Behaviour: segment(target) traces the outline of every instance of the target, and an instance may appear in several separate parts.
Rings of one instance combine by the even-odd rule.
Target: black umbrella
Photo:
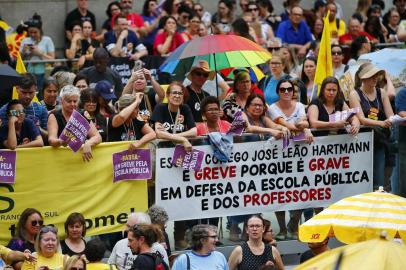
[[[20,82],[21,76],[21,75],[8,65],[4,64],[0,64],[0,89],[9,89],[16,85]]]

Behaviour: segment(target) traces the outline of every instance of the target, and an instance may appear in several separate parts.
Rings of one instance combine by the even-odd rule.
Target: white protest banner
[[[357,138],[347,135],[338,135],[315,138],[315,143],[310,145],[303,143],[293,143],[286,149],[282,151],[282,140],[276,141],[266,148],[266,141],[235,143],[229,162],[223,164],[213,156],[213,151],[210,146],[192,146],[205,152],[201,170],[197,171],[182,170],[173,166],[171,160],[174,148],[157,148],[156,155],[156,204],[164,207],[168,213],[170,220],[179,220],[248,214],[264,212],[310,208],[327,206],[343,198],[372,190],[373,147],[372,132],[358,134]]]

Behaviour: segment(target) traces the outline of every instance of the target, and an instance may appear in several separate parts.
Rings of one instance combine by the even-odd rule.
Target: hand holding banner
[[[242,111],[237,111],[234,116],[234,119],[227,134],[228,135],[234,135],[241,136],[246,126],[246,124],[242,114]]]
[[[186,152],[184,146],[180,145],[176,145],[173,155],[172,160],[172,164],[176,166],[177,167],[181,167],[186,170],[192,170],[199,171],[204,157],[204,152],[196,149],[194,149],[190,152]]]
[[[73,152],[77,152],[85,141],[89,130],[90,130],[90,125],[86,119],[78,112],[75,110],[72,114],[64,129],[58,138],[66,142]]]
[[[341,111],[339,111],[333,114],[329,115],[329,122],[334,122],[343,121],[341,120],[347,121],[352,117],[357,114],[360,110],[359,106],[355,108],[352,108],[347,110]]]
[[[137,149],[131,152],[127,150],[120,152],[112,154],[113,162],[113,182],[116,182],[124,180],[143,180],[152,178],[152,174],[151,153],[150,149]]]

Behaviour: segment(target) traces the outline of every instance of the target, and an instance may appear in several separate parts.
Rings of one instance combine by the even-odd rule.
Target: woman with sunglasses
[[[86,234],[86,227],[85,220],[82,214],[74,212],[70,214],[66,220],[64,226],[66,235],[65,239],[61,241],[61,245],[62,253],[71,256],[76,255],[80,255],[84,254],[85,249],[86,245],[84,238]]]
[[[314,141],[313,136],[309,128],[309,123],[308,123],[304,105],[293,98],[294,94],[294,85],[290,80],[284,79],[277,84],[278,93],[280,97],[280,99],[269,107],[269,112],[272,120],[276,123],[286,127],[294,134],[304,133],[305,140],[308,144]],[[279,234],[276,237],[277,240],[288,240],[288,229],[285,220],[285,214],[284,210],[279,212],[275,212],[278,222],[280,230]],[[293,210],[291,213],[291,219],[288,225],[290,232],[289,238],[297,239],[298,228],[298,224],[300,220],[301,210]]]
[[[88,269],[87,267],[86,260],[80,256],[76,255],[73,255],[67,260],[63,270],[84,270]]]
[[[41,213],[37,210],[33,208],[27,208],[22,212],[18,221],[15,234],[8,244],[7,247],[13,250],[17,250],[23,252],[26,250],[33,252],[35,251],[34,242],[35,244],[35,238],[43,224],[43,218]],[[19,270],[21,267],[21,263],[20,265]],[[16,267],[16,265],[13,266]]]
[[[68,256],[60,253],[58,251],[59,242],[57,234],[57,228],[50,225],[48,225],[41,228],[38,233],[36,237],[35,244],[36,256],[37,260],[35,262],[25,261],[22,266],[21,270],[37,270],[56,269],[60,269],[64,268]]]
[[[340,79],[348,69],[348,65],[344,64],[343,63],[344,58],[343,49],[340,44],[332,44],[331,47],[332,60],[333,72],[335,78]]]
[[[32,120],[25,117],[24,108],[22,104],[19,100],[14,99],[10,101],[7,105],[6,111],[8,116],[8,125],[3,125],[0,129],[0,142],[2,143],[3,147],[11,150],[15,150],[17,148],[40,147],[44,145],[42,137],[38,128]]]
[[[335,129],[337,128],[344,129],[348,123],[349,124],[352,125],[348,132],[355,136],[358,133],[360,125],[358,118],[355,116],[350,119],[333,122],[329,122],[329,116],[337,112],[350,109],[346,103],[338,81],[335,77],[327,77],[323,80],[318,98],[318,99],[313,101],[308,108],[308,117],[310,124],[312,128],[321,129],[328,129],[330,128]],[[331,132],[327,131],[318,131],[318,135],[327,135]]]
[[[265,228],[264,219],[259,215],[252,215],[247,221],[247,226],[246,230],[248,235],[248,240],[241,245],[237,246],[231,253],[228,262],[229,270],[244,270],[259,269],[260,266],[266,265],[270,267],[266,269],[283,270],[284,266],[279,251],[275,247],[263,241],[263,236],[265,232]]]

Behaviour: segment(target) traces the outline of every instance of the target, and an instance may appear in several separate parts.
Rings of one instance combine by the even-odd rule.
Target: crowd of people
[[[406,17],[405,0],[394,0],[394,5],[385,15],[383,0],[359,0],[357,10],[345,24],[342,7],[333,0],[316,0],[312,10],[305,10],[300,5],[300,0],[285,0],[285,11],[279,15],[275,14],[271,0],[247,1],[219,0],[217,12],[211,15],[201,3],[195,3],[191,0],[167,0],[161,5],[155,0],[145,0],[141,14],[132,11],[133,0],[122,0],[110,3],[106,11],[107,17],[100,33],[96,33],[96,20],[86,0],[77,0],[77,8],[68,14],[65,21],[66,47],[64,52],[67,59],[76,59],[73,66],[58,66],[53,69],[50,77],[46,76],[45,62],[55,58],[55,47],[51,38],[43,34],[41,16],[36,14],[18,29],[28,36],[21,41],[19,50],[24,60],[45,60],[38,63],[30,62],[17,87],[18,99],[11,99],[11,91],[2,94],[0,113],[0,144],[7,149],[45,146],[59,147],[67,145],[59,137],[74,111],[79,111],[91,124],[82,151],[83,161],[92,161],[92,149],[102,142],[129,141],[128,150],[134,150],[158,138],[182,144],[188,152],[193,148],[191,138],[207,135],[212,132],[227,133],[237,113],[241,112],[245,123],[245,132],[280,139],[302,134],[307,143],[314,142],[315,136],[347,133],[355,136],[362,126],[373,128],[374,133],[373,185],[397,193],[399,177],[396,173],[399,165],[397,153],[392,146],[396,139],[390,118],[396,113],[406,118],[405,88],[397,94],[388,73],[369,63],[361,64],[356,72],[354,89],[345,96],[338,80],[361,55],[372,51],[377,43],[406,41]],[[214,251],[217,238],[218,218],[210,219],[207,225],[198,225],[194,222],[175,222],[175,247],[188,248],[185,235],[187,228],[192,232],[192,251],[176,260],[172,269],[198,269],[197,265],[212,265],[214,269],[283,269],[283,264],[276,248],[270,245],[274,239],[264,240],[272,229],[261,216],[229,217],[230,241],[248,240],[235,249],[227,262],[223,255]],[[61,254],[56,228],[44,225],[41,213],[33,208],[21,215],[16,235],[8,245],[13,251],[0,247],[1,254],[13,262],[14,269],[36,269],[40,266],[77,270],[92,267],[98,270],[104,247],[102,242],[84,242],[85,226],[83,215],[76,213],[71,214],[65,223],[66,239],[60,242]],[[213,70],[205,60],[196,61],[188,72],[184,81],[170,81],[166,89],[148,68],[144,68],[141,61],[152,55],[166,57],[184,42],[209,34],[236,34],[256,42],[272,53],[272,58],[261,67],[266,75],[258,82],[251,75],[249,67],[235,68],[232,81]],[[109,262],[119,269],[150,269],[155,263],[169,265],[170,249],[164,219],[152,223],[148,215],[142,214],[128,217],[128,238],[121,239],[114,247]],[[319,89],[315,82],[319,44],[323,30],[323,18],[329,10],[333,75],[325,78]],[[280,232],[274,237],[279,240],[296,239],[302,210],[290,211],[290,222],[286,225],[284,212],[276,212]],[[136,63],[127,82],[123,84],[120,75],[108,66],[110,59],[124,57]],[[358,113],[347,120],[329,122],[330,114],[358,107]],[[12,65],[17,61],[8,51],[5,41],[0,40],[1,62]],[[35,250],[38,254],[35,261],[30,254]],[[153,255],[139,256],[130,255],[143,253]],[[37,95],[41,102],[33,101]]]

